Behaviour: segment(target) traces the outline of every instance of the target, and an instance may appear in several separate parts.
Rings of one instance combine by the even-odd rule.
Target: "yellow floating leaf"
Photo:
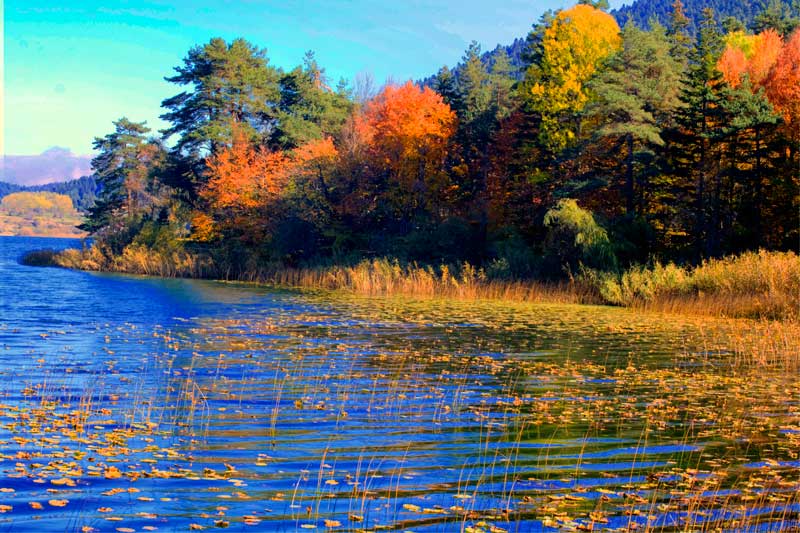
[[[64,499],[52,499],[48,501],[48,504],[54,507],[64,507],[68,504],[68,500]]]

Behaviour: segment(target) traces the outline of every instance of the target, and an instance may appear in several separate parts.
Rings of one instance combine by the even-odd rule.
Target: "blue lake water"
[[[0,236],[0,531],[177,531],[225,529],[229,531],[549,531],[579,529],[780,531],[799,524],[797,455],[800,450],[800,384],[795,376],[732,368],[728,362],[731,340],[747,323],[644,315],[610,308],[357,297],[330,293],[305,293],[205,281],[158,279],[22,266],[17,260],[26,250],[81,246],[78,241]]]

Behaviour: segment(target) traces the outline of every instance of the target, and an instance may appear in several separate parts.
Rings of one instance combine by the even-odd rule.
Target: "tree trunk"
[[[626,214],[631,217],[635,215],[634,181],[634,140],[633,135],[629,133],[626,138],[627,149],[626,166]]]

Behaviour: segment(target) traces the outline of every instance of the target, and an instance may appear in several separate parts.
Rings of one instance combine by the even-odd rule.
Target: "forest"
[[[797,250],[800,200],[800,36],[796,9],[771,10],[750,20],[750,27],[731,16],[720,22],[709,7],[695,23],[676,0],[662,25],[653,17],[645,30],[631,19],[620,27],[603,2],[583,1],[568,9],[545,13],[526,39],[521,71],[500,47],[489,61],[473,41],[456,69],[443,68],[424,83],[388,83],[379,88],[368,75],[332,83],[311,52],[292,71],[271,66],[266,50],[244,40],[215,39],[192,48],[168,80],[179,92],[162,103],[167,130],[153,133],[145,124],[121,117],[111,132],[95,139],[94,173],[103,190],[81,228],[95,236],[93,255],[118,270],[137,270],[115,260],[143,253],[167,261],[179,255],[202,259],[214,276],[240,280],[270,269],[352,264],[383,258],[406,265],[451,265],[478,269],[487,279],[568,279],[581,272],[621,272],[632,267],[670,261],[686,265],[754,250]],[[175,275],[198,275],[178,268]]]

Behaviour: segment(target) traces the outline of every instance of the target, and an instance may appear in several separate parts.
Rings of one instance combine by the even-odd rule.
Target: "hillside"
[[[721,23],[730,16],[742,21],[749,28],[760,25],[769,20],[782,20],[784,24],[795,25],[800,21],[800,0],[682,0],[686,14],[690,22],[689,31],[694,34],[705,8],[710,7],[714,10],[717,21]],[[661,24],[667,26],[672,10],[673,0],[637,0],[632,3],[610,12],[622,27],[630,18],[637,26],[647,28],[652,20],[656,20]],[[523,56],[527,46],[526,37],[522,35],[507,46],[498,45],[495,49],[482,53],[481,60],[490,70],[498,53],[505,51],[514,70],[511,74],[515,79],[521,79],[524,73],[525,63]],[[423,85],[432,86],[436,76],[431,76],[420,81]],[[457,81],[463,64],[459,63],[452,70]]]
[[[72,202],[72,204],[78,211],[85,212],[94,205],[95,199],[99,191],[99,186],[94,178],[90,176],[86,176],[78,179],[62,182],[56,182],[42,185],[28,186],[22,186],[14,183],[0,182],[0,199],[13,193],[24,192],[46,192],[55,193],[68,196]]]
[[[787,19],[800,17],[800,3],[795,0],[682,0],[685,12],[690,21],[690,30],[693,34],[701,18],[703,10],[710,7],[714,11],[717,21],[721,22],[729,17],[733,17],[744,23],[746,27],[751,28],[758,26],[765,20],[775,18]],[[620,25],[625,24],[629,18],[641,27],[648,27],[651,20],[656,20],[663,25],[667,25],[672,11],[672,0],[638,0],[612,12]]]
[[[86,234],[75,227],[82,222],[82,216],[74,207],[70,198],[65,195],[48,192],[16,192],[3,197],[0,203],[0,235],[63,237],[81,237]]]

